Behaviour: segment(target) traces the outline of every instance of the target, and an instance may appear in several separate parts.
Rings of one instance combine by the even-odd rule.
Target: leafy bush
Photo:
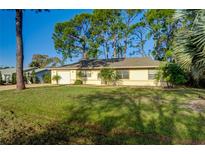
[[[16,84],[16,73],[13,73],[12,76],[12,84]]]
[[[181,85],[186,83],[187,81],[187,77],[186,73],[182,70],[180,66],[174,63],[164,63],[166,64],[162,64],[159,69],[158,73],[156,74],[156,78],[159,82],[161,80],[167,82],[167,86],[169,87],[173,87],[175,85]]]
[[[43,82],[46,83],[51,83],[51,73],[49,71],[47,74],[46,72],[43,76]]]
[[[3,81],[1,71],[0,72],[0,85],[4,84],[3,83]]]
[[[24,72],[23,75],[23,79],[25,84],[26,83],[27,84],[29,79],[28,75]]]
[[[106,84],[110,84],[110,83],[114,85],[115,85],[118,80],[119,80],[119,76],[115,70],[108,68],[104,68],[103,70],[102,68],[99,74],[99,76],[105,83]]]
[[[76,80],[74,84],[75,85],[82,85],[83,83],[83,81],[81,80]]]
[[[40,81],[38,77],[36,75],[35,69],[34,71],[33,69],[31,73],[27,72],[29,73],[24,73],[24,81],[27,83],[40,83]]]
[[[84,77],[85,77],[83,73],[81,72],[83,71],[77,71],[76,75],[77,79],[81,79],[80,80]]]
[[[88,72],[90,71],[83,70],[82,71],[78,71],[76,72],[76,76],[77,78],[75,79],[79,80],[83,80],[81,81],[86,82],[88,77]]]
[[[32,83],[38,83],[38,80],[36,75],[35,70],[32,70],[30,77],[31,84]]]
[[[58,84],[60,79],[61,79],[61,76],[60,76],[57,74],[53,76],[52,79],[52,80],[56,81],[56,84]]]
[[[81,71],[77,71],[76,74],[76,82],[77,80],[86,81],[87,79],[86,74],[82,74],[84,73]],[[75,83],[74,82],[74,84],[75,84]]]

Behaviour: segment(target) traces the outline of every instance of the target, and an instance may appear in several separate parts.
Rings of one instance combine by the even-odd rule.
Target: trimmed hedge
[[[83,83],[83,81],[81,80],[76,80],[74,84],[75,85],[82,85]]]

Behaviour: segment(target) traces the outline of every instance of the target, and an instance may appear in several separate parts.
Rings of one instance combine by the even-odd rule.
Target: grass
[[[157,88],[112,87],[71,86],[59,86],[55,87],[48,87],[32,88],[21,91],[10,90],[0,92],[0,144],[205,144],[205,110],[196,111],[188,106],[190,101],[198,99],[199,95],[205,96],[205,90],[199,89],[183,88],[168,90]]]

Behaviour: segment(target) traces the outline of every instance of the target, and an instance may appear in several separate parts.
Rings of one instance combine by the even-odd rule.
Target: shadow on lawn
[[[120,89],[107,93],[103,93],[97,92],[93,94],[76,96],[74,99],[73,106],[64,109],[71,115],[62,121],[53,123],[45,127],[40,128],[41,131],[37,131],[31,127],[25,128],[25,130],[19,131],[13,131],[10,140],[3,140],[2,144],[177,144],[203,144],[204,134],[204,118],[202,114],[193,119],[192,123],[187,122],[187,120],[181,121],[187,128],[191,138],[186,141],[182,139],[180,142],[180,134],[177,133],[176,125],[177,115],[182,109],[178,107],[178,99],[173,99],[169,104],[165,103],[162,98],[160,92],[154,92],[150,90],[145,93],[142,93],[133,89],[126,91],[126,89]],[[143,97],[148,98],[150,102],[143,102]],[[95,115],[96,123],[92,120],[94,113]],[[150,113],[152,116],[145,115]],[[174,140],[178,137],[178,141]],[[149,96],[152,92],[152,97]]]

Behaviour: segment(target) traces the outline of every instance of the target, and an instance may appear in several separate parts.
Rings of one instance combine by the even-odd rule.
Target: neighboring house
[[[31,74],[33,70],[35,71],[36,75],[39,80],[40,83],[43,83],[43,75],[48,72],[49,72],[51,71],[46,68],[40,69],[31,67],[29,68],[24,68],[24,72],[26,76],[27,75]],[[4,83],[10,83],[12,80],[12,74],[15,73],[16,73],[16,68],[9,68],[7,69],[0,69],[0,71],[2,75],[2,80],[6,82]]]
[[[12,74],[15,73],[16,73],[16,68],[8,68],[6,69],[2,69],[0,70],[2,75],[2,80],[6,82],[4,83],[10,83],[12,80]],[[28,74],[26,73],[31,73],[33,69],[36,69],[34,68],[25,68],[24,71],[24,73]]]
[[[57,74],[62,77],[61,78],[58,84],[73,84],[77,78],[77,75],[76,75],[79,70],[84,73],[86,77],[86,81],[84,81],[84,84],[103,85],[104,83],[99,77],[100,70],[103,68],[111,68],[117,70],[120,76],[120,81],[119,79],[118,85],[127,85],[148,86],[158,86],[162,85],[162,83],[155,80],[155,75],[160,64],[160,62],[159,61],[155,61],[147,57],[143,57],[145,58],[125,58],[117,59],[117,58],[105,60],[106,59],[100,59],[82,60],[76,63],[71,64],[62,66],[62,67],[51,68],[51,73],[52,77]],[[52,85],[53,84],[57,83],[53,80],[52,81]]]

